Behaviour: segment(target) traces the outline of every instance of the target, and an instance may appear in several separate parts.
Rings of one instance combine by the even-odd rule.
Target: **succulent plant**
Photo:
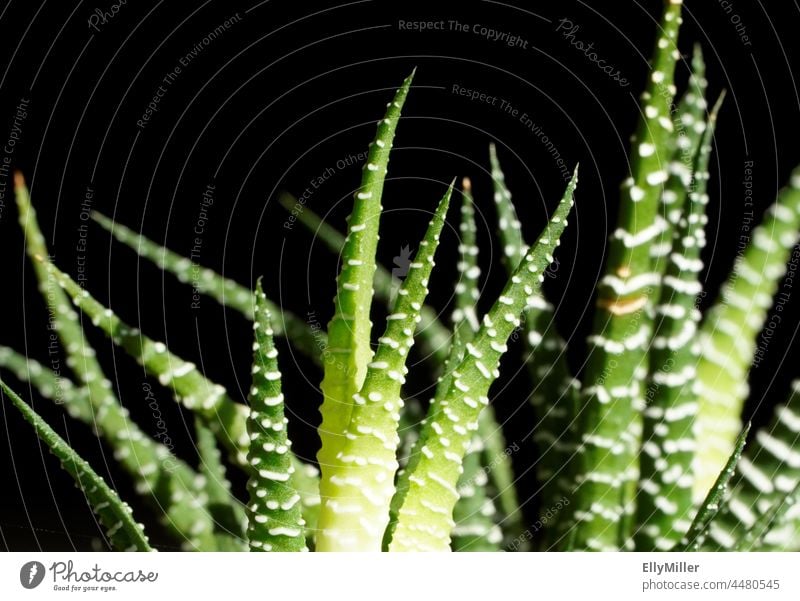
[[[787,401],[776,405],[773,422],[751,435],[741,415],[757,339],[800,233],[800,171],[796,171],[737,260],[717,302],[703,315],[699,309],[710,161],[721,97],[709,111],[702,53],[696,48],[688,88],[679,98],[674,81],[682,2],[666,1],[632,149],[630,177],[622,183],[618,224],[612,233],[605,273],[598,285],[595,319],[582,377],[572,374],[543,284],[576,201],[577,167],[534,244],[527,245],[494,144],[488,152],[507,284],[483,316],[478,309],[480,272],[472,190],[469,179],[450,185],[430,208],[432,217],[402,282],[376,261],[388,162],[414,72],[400,86],[378,124],[343,233],[305,208],[296,217],[342,258],[331,320],[323,333],[268,299],[259,280],[253,288],[225,278],[97,213],[93,219],[123,245],[253,323],[251,382],[246,400],[211,380],[198,366],[124,321],[57,266],[50,257],[25,182],[16,176],[16,198],[26,246],[73,378],[66,378],[9,347],[0,347],[3,397],[28,421],[85,494],[115,550],[153,550],[131,510],[87,463],[5,383],[7,374],[31,385],[43,398],[58,399],[70,417],[91,426],[162,520],[166,532],[187,550],[253,551],[636,550],[800,550],[800,414],[797,382]],[[85,334],[75,308],[164,387],[196,424],[198,468],[138,428],[116,395]],[[527,365],[534,413],[539,520],[525,523],[507,446],[492,406],[506,402],[502,394],[491,398],[501,359],[514,346]],[[320,446],[314,465],[292,453],[282,380],[293,376],[273,341],[283,336],[322,368]],[[445,278],[434,262],[452,198],[460,200],[460,247],[451,324],[426,302],[430,280]],[[409,351],[418,343],[429,359],[414,366],[439,378],[427,405],[405,394]],[[236,498],[226,473],[241,469],[247,477],[248,499]],[[370,310],[386,305],[386,329],[380,336],[373,335]]]

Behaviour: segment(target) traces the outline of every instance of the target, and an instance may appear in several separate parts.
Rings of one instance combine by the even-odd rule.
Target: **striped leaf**
[[[139,256],[152,262],[161,269],[174,275],[180,282],[192,285],[199,293],[209,296],[223,306],[228,307],[240,313],[249,320],[253,319],[253,302],[251,290],[230,279],[223,277],[212,270],[201,266],[95,211],[91,217],[118,241],[135,251]],[[303,319],[267,300],[270,313],[280,316],[272,326],[276,336],[285,336],[292,346],[300,351],[316,362],[320,362],[320,349],[325,347],[326,339],[324,332],[314,332]]]
[[[194,423],[197,449],[199,457],[200,487],[204,503],[213,519],[214,535],[218,551],[246,551],[247,547],[244,535],[246,530],[247,520],[244,506],[232,493],[215,436],[201,419],[196,418]]]
[[[343,430],[344,441],[335,459],[337,463],[325,470],[321,481],[322,503],[317,541],[317,550],[369,550],[380,551],[384,532],[389,521],[390,504],[395,491],[394,476],[399,466],[396,457],[400,440],[397,433],[403,402],[400,395],[401,386],[405,381],[407,355],[414,342],[414,328],[428,292],[427,287],[452,191],[452,184],[439,204],[402,285],[373,359],[368,365],[363,384],[354,395],[349,422]]]
[[[84,493],[90,506],[101,522],[113,547],[118,550],[129,551],[153,551],[144,532],[142,525],[136,522],[128,505],[121,501],[119,497],[91,467],[88,463],[84,460],[26,403],[4,383],[0,380],[0,388],[22,415],[34,428],[38,436],[59,460],[63,469],[72,476],[78,486]]]
[[[112,311],[97,301],[85,290],[67,275],[50,263],[46,263],[49,273],[66,292],[78,308],[117,345],[122,348],[142,365],[149,374],[158,378],[161,385],[172,389],[177,399],[188,409],[194,411],[203,418],[218,438],[234,453],[239,464],[246,465],[246,450],[249,443],[245,423],[247,415],[247,407],[232,401],[222,386],[213,383],[202,375],[193,363],[187,362],[169,351],[164,343],[154,341],[143,335],[141,331],[126,324]]]
[[[251,410],[246,424],[251,442],[247,455],[250,472],[248,487],[250,498],[248,509],[248,534],[251,551],[307,551],[301,512],[300,496],[294,489],[292,476],[295,471],[288,453],[292,442],[288,439],[286,426],[288,421],[284,414],[284,398],[281,388],[281,374],[278,368],[277,351],[274,345],[268,303],[259,279],[255,293],[252,383],[248,398]]]
[[[463,459],[463,471],[457,483],[458,499],[453,511],[454,526],[451,534],[453,551],[491,552],[500,550],[504,538],[500,527],[495,523],[496,509],[493,500],[487,495],[488,471],[482,460],[485,455],[485,448],[480,433],[476,432]]]
[[[680,220],[675,226],[675,235],[656,309],[655,331],[649,357],[650,363],[646,401],[637,501],[637,526],[634,539],[637,551],[669,550],[685,535],[693,517],[692,487],[693,483],[692,462],[696,445],[693,433],[693,426],[697,408],[693,385],[699,351],[696,336],[700,315],[697,305],[702,286],[699,275],[702,269],[701,250],[705,245],[708,166],[712,148],[714,127],[720,104],[721,97],[711,114],[693,170],[694,188],[689,194]]]
[[[355,194],[352,213],[348,218],[348,232],[342,252],[342,268],[337,280],[337,292],[334,302],[334,314],[328,326],[328,347],[322,384],[323,400],[320,410],[322,421],[318,431],[321,439],[321,447],[317,456],[322,472],[320,491],[323,501],[329,496],[338,496],[336,490],[332,490],[330,476],[342,467],[338,457],[346,443],[345,432],[350,423],[354,396],[361,389],[371,357],[371,322],[369,316],[373,293],[373,282],[383,187],[397,123],[413,77],[413,73],[405,81],[389,104],[384,118],[379,122],[376,137],[370,147],[360,187]],[[324,532],[319,532],[318,548],[328,547]]]
[[[63,405],[68,414],[73,418],[87,424],[93,424],[93,409],[90,403],[88,391],[84,388],[76,386],[70,379],[44,366],[36,360],[28,358],[9,347],[0,346],[0,368],[5,369],[14,374],[19,381],[27,383],[37,390],[41,396],[59,405]]]
[[[530,401],[536,412],[536,424],[532,438],[538,447],[539,457],[536,463],[536,472],[541,488],[541,511],[544,516],[567,494],[571,494],[572,484],[569,467],[576,450],[574,424],[579,388],[578,381],[571,375],[566,359],[566,344],[556,330],[553,306],[543,297],[523,313],[525,359],[531,379]],[[521,231],[519,222],[494,145],[490,146],[491,173],[494,184],[494,198],[498,214],[498,230],[503,248],[505,266],[510,276],[519,264],[528,248]],[[545,548],[551,544],[557,523],[552,520],[545,520],[541,543]]]
[[[450,332],[438,319],[436,310],[425,304],[420,312],[421,320],[416,326],[416,334],[417,342],[423,355],[431,358],[439,364],[447,360]],[[335,228],[326,222],[306,206],[301,206],[295,197],[287,193],[282,193],[278,201],[291,213],[330,250],[338,255],[345,246],[345,237]],[[373,281],[375,297],[390,307],[392,302],[394,293],[400,286],[399,279],[392,276],[391,271],[382,265],[377,263]]]
[[[672,156],[673,123],[671,117],[674,72],[679,53],[676,46],[682,6],[681,1],[667,1],[646,90],[642,96],[642,117],[634,136],[630,178],[623,183],[618,225],[611,238],[605,276],[600,281],[593,334],[589,339],[589,355],[585,371],[581,418],[582,437],[576,459],[574,517],[571,538],[576,549],[617,550],[628,540],[638,468],[637,461],[642,427],[640,413],[644,405],[642,385],[646,372],[646,350],[651,337],[652,287],[660,281],[649,248],[665,229],[667,221],[659,215],[659,202],[668,174],[668,163]]]
[[[487,468],[486,460],[489,453],[484,442],[484,437],[492,436],[494,441],[500,429],[489,406],[481,414],[482,418],[463,460],[464,470],[457,484],[459,495],[453,514],[455,525],[452,535],[452,550],[457,551],[498,551],[503,541],[503,533],[494,521],[498,518],[495,504],[488,494],[489,477],[493,470]],[[463,359],[465,344],[471,342],[479,328],[477,313],[477,303],[480,295],[479,288],[480,269],[478,262],[477,229],[470,180],[464,177],[462,184],[462,195],[459,248],[461,259],[457,265],[458,279],[455,289],[455,307],[452,317],[454,329],[457,333],[452,345],[455,356],[448,363],[447,381],[440,380],[432,404],[441,403],[449,388],[453,370]],[[504,488],[503,495],[510,494]],[[520,515],[517,510],[515,517]]]
[[[416,550],[445,550],[449,547],[453,508],[458,498],[456,486],[462,467],[462,460],[476,430],[481,409],[488,404],[488,389],[498,374],[499,359],[507,349],[506,342],[515,328],[519,327],[521,312],[538,298],[544,271],[553,260],[552,254],[566,225],[567,216],[573,203],[573,194],[577,181],[577,173],[572,179],[548,226],[510,279],[496,303],[485,317],[473,342],[467,344],[465,358],[452,373],[452,383],[442,402],[437,404],[434,413],[429,412],[419,459],[413,470],[409,469],[409,488],[398,513],[398,520],[389,548],[393,551]]]
[[[745,544],[758,550],[800,550],[800,506],[785,507],[787,514],[782,521],[775,521],[779,516],[770,516],[768,525],[763,523],[764,517],[774,509],[779,509],[786,495],[791,496],[800,480],[800,381],[794,381],[788,400],[777,406],[771,421],[766,427],[759,429],[738,465],[737,473],[732,482],[730,497],[726,506],[712,526],[704,550],[733,550],[740,544]],[[766,532],[759,531],[769,526]]]
[[[750,429],[749,422],[737,438],[734,450],[716,479],[714,484],[701,504],[693,521],[686,534],[672,551],[699,551],[708,534],[709,528],[713,526],[713,522],[723,506],[729,483],[734,475],[745,446],[748,433]]]
[[[737,259],[730,277],[723,287],[720,298],[707,314],[700,330],[701,354],[697,369],[698,413],[696,423],[698,446],[694,463],[695,481],[694,494],[696,499],[703,496],[732,448],[734,438],[739,429],[743,402],[749,391],[747,382],[750,366],[763,358],[764,349],[759,347],[759,337],[781,280],[786,271],[786,265],[800,234],[800,168],[793,173],[789,185],[780,192],[776,201],[767,211],[762,223],[754,229],[752,237]],[[788,292],[781,292],[776,301],[782,305],[788,300]]]
[[[695,179],[695,163],[706,127],[706,118],[707,102],[705,96],[708,82],[705,77],[705,64],[700,46],[695,44],[688,89],[681,98],[676,108],[675,131],[673,136],[674,146],[673,155],[669,164],[669,177],[660,198],[660,211],[665,221],[665,227],[658,241],[652,244],[650,254],[654,261],[656,271],[662,274],[668,264],[663,257],[668,257],[672,249],[675,229],[683,215],[689,193],[697,183]]]

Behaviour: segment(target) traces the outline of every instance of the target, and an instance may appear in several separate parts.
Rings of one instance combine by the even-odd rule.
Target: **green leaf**
[[[579,391],[578,381],[572,375],[566,361],[566,344],[556,330],[553,306],[542,297],[538,302],[523,312],[524,342],[524,357],[531,379],[530,401],[535,410],[536,422],[532,438],[538,447],[539,457],[536,463],[536,472],[541,488],[540,501],[542,517],[560,502],[563,496],[572,492],[571,465],[577,447],[574,427]],[[490,147],[491,174],[494,184],[494,198],[498,214],[498,230],[504,253],[504,264],[510,277],[519,264],[528,248],[521,231],[520,223],[493,143]],[[549,546],[555,535],[556,521],[545,519],[541,540],[543,548]],[[513,521],[509,525],[517,537],[521,533],[520,514],[518,509],[508,516]]]
[[[800,481],[800,386],[799,379],[793,383],[791,392],[787,400],[775,407],[773,417],[768,425],[758,430],[737,467],[737,474],[731,485],[730,498],[709,531],[709,537],[702,550],[734,550],[738,544],[748,544],[759,550],[800,550],[800,523],[798,507],[786,507],[789,517],[782,523],[780,514],[770,518],[766,523],[766,516],[783,503],[785,495],[791,495]]]
[[[507,349],[506,342],[514,329],[520,325],[519,314],[538,298],[544,271],[553,260],[552,254],[565,227],[577,179],[576,172],[549,224],[508,282],[499,298],[486,316],[473,342],[467,344],[465,357],[453,374],[453,380],[443,400],[435,405],[435,413],[430,412],[424,430],[420,457],[413,469],[409,468],[409,488],[398,514],[398,521],[389,547],[390,551],[419,550],[447,550],[453,525],[452,512],[458,497],[456,485],[462,466],[462,460],[476,430],[481,409],[488,404],[488,389],[498,374],[499,359]]]
[[[196,443],[200,462],[201,490],[205,497],[205,504],[214,522],[214,533],[218,549],[222,551],[246,551],[247,547],[244,535],[246,530],[247,520],[244,506],[233,494],[226,473],[214,435],[201,419],[196,418],[194,423],[196,435]]]
[[[499,517],[493,499],[489,497],[489,480],[492,470],[487,468],[486,460],[489,455],[483,438],[491,436],[493,442],[503,437],[490,406],[486,407],[479,418],[479,426],[463,459],[463,471],[457,484],[459,498],[453,510],[455,525],[452,535],[452,548],[456,551],[498,551],[503,541],[503,533],[495,521]],[[461,238],[459,248],[461,259],[457,266],[459,278],[455,288],[455,307],[452,317],[455,332],[445,373],[438,383],[435,396],[431,403],[434,407],[444,399],[452,381],[452,371],[463,359],[465,344],[472,341],[480,326],[477,314],[477,304],[480,294],[479,286],[480,270],[478,263],[477,228],[469,178],[463,178],[462,185],[461,221],[459,227]],[[503,490],[508,505],[509,496],[516,497],[512,488],[512,495]],[[414,451],[420,453],[420,444]],[[403,487],[409,487],[406,480]],[[503,468],[510,467],[504,463]]]
[[[728,489],[728,485],[735,472],[746,443],[746,439],[750,429],[750,423],[748,423],[738,437],[735,444],[735,448],[700,507],[686,534],[672,551],[698,551],[706,537],[710,526],[720,511],[725,501],[725,496]]]
[[[452,532],[452,551],[488,552],[500,550],[503,540],[503,534],[499,526],[495,523],[496,509],[493,500],[487,495],[488,471],[482,463],[484,447],[480,434],[476,432],[463,459],[463,471],[457,485],[459,497],[453,511],[454,526]]]
[[[630,178],[624,182],[617,228],[611,237],[605,275],[600,281],[593,333],[589,338],[589,355],[585,370],[580,423],[582,434],[576,460],[572,534],[576,549],[617,550],[628,541],[632,515],[642,426],[640,412],[644,409],[643,382],[646,375],[646,354],[652,331],[653,288],[661,279],[651,255],[651,247],[666,228],[666,220],[659,215],[659,201],[668,176],[668,165],[673,153],[673,123],[671,114],[675,65],[678,58],[677,42],[682,3],[669,1],[665,7],[646,89],[642,96],[642,116],[634,136]]]
[[[650,370],[646,394],[647,406],[644,412],[643,444],[640,459],[641,470],[637,500],[637,526],[634,536],[637,551],[670,550],[688,530],[693,510],[692,488],[693,482],[692,461],[696,444],[693,432],[697,403],[693,388],[699,351],[696,336],[700,315],[697,305],[702,286],[699,275],[702,269],[701,250],[705,245],[708,168],[716,119],[722,96],[710,115],[693,171],[696,184],[688,195],[682,217],[676,225],[674,246],[668,258],[664,281],[656,308],[655,331],[650,351]]]
[[[59,460],[63,469],[71,475],[79,488],[83,491],[89,504],[106,530],[107,535],[113,547],[118,550],[131,551],[152,551],[142,526],[134,520],[131,510],[92,468],[26,403],[4,383],[0,380],[0,388],[20,412],[26,421],[32,425],[39,437]]]
[[[233,309],[252,321],[253,301],[251,291],[245,287],[166,248],[95,211],[91,214],[94,220],[117,240],[136,252],[139,256],[152,262],[160,268],[174,275],[180,282],[191,285],[200,293],[209,296],[223,306]],[[279,315],[273,326],[276,336],[284,336],[292,346],[316,362],[320,362],[320,353],[327,343],[325,333],[312,330],[303,319],[267,300],[267,305],[271,314]]]
[[[759,347],[759,337],[789,260],[800,235],[800,169],[796,169],[792,175],[789,185],[780,192],[776,201],[767,211],[762,223],[753,230],[752,238],[737,259],[730,277],[723,287],[720,298],[705,316],[700,332],[701,354],[697,369],[698,414],[696,419],[698,445],[694,465],[696,479],[694,493],[696,499],[705,494],[715,473],[719,470],[733,444],[734,437],[739,428],[742,407],[749,390],[747,380],[751,366],[760,363],[764,356],[764,349]],[[780,303],[787,300],[779,297]]]
[[[447,360],[450,332],[439,320],[435,309],[425,305],[420,312],[421,320],[416,326],[416,335],[421,353],[439,364]],[[279,198],[279,202],[305,227],[323,242],[328,249],[339,255],[345,246],[345,237],[335,228],[323,220],[308,207],[300,204],[296,198],[284,191]],[[392,303],[394,291],[399,288],[400,282],[398,278],[392,276],[391,272],[382,265],[377,263],[373,281],[375,297],[390,307]]]
[[[760,550],[765,545],[765,541],[770,532],[783,521],[790,510],[797,506],[800,489],[800,480],[792,490],[784,493],[777,498],[766,512],[760,516],[742,539],[738,541],[734,550],[739,552]],[[791,549],[778,549],[786,552]]]
[[[252,384],[248,397],[251,409],[248,419],[247,426],[251,442],[247,455],[250,475],[248,486],[250,497],[248,512],[250,549],[254,551],[307,551],[304,532],[305,523],[301,516],[301,499],[294,486],[292,475],[295,471],[288,453],[291,445],[286,428],[288,421],[284,413],[284,398],[281,388],[281,374],[278,368],[277,351],[274,345],[268,303],[258,280],[255,296]]]
[[[660,211],[665,221],[665,226],[658,242],[651,245],[650,253],[655,265],[656,271],[663,274],[667,264],[662,258],[668,257],[672,249],[675,229],[684,214],[688,194],[697,183],[695,165],[702,140],[706,130],[706,117],[707,103],[705,96],[708,82],[705,77],[705,64],[700,45],[695,45],[688,88],[676,107],[676,112],[673,155],[668,167],[669,175],[660,199]]]
[[[143,335],[141,331],[126,324],[111,310],[106,308],[68,276],[50,263],[46,263],[49,273],[67,293],[78,308],[117,345],[122,348],[144,367],[147,373],[158,378],[161,385],[172,389],[177,399],[188,409],[194,411],[203,418],[221,442],[231,450],[239,464],[246,465],[246,450],[249,443],[245,423],[248,411],[246,406],[233,401],[222,386],[215,384],[203,376],[194,364],[184,360],[169,351],[164,343],[154,341]]]
[[[414,328],[428,291],[427,287],[452,191],[452,183],[438,206],[402,285],[387,321],[386,329],[373,359],[368,365],[363,384],[353,397],[349,422],[342,431],[344,440],[332,466],[324,467],[320,485],[322,499],[317,550],[380,550],[384,532],[389,521],[390,503],[395,492],[394,477],[399,466],[396,457],[400,441],[397,433],[403,402],[400,395],[401,386],[405,381],[407,355],[414,342]]]
[[[40,395],[58,405],[62,405],[70,416],[86,424],[92,424],[94,419],[94,412],[89,400],[89,393],[85,387],[78,387],[68,378],[45,367],[36,360],[28,358],[9,347],[0,345],[0,368],[6,369],[15,375],[20,382],[28,383],[38,391]]]
[[[384,118],[379,122],[376,137],[370,147],[360,186],[354,196],[353,210],[348,219],[348,232],[342,252],[342,268],[337,280],[337,292],[334,302],[334,314],[328,326],[328,346],[326,350],[325,371],[322,383],[323,400],[320,410],[322,421],[318,431],[321,439],[321,447],[317,455],[322,474],[320,489],[324,509],[326,498],[339,496],[331,477],[344,468],[339,457],[346,443],[345,430],[349,427],[354,404],[353,399],[362,387],[372,355],[370,310],[373,293],[373,280],[380,218],[382,209],[381,198],[396,127],[413,77],[413,73],[404,82],[389,105]],[[317,541],[318,548],[325,549],[332,540],[325,533],[329,526],[323,509],[320,516],[320,530]]]

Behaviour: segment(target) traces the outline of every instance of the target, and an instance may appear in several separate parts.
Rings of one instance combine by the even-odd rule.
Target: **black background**
[[[343,4],[288,1],[129,2],[96,32],[86,23],[95,9],[109,10],[113,2],[23,2],[10,1],[0,11],[1,134],[9,133],[19,100],[31,99],[12,163],[26,175],[56,264],[74,275],[81,253],[87,256],[87,289],[127,320],[204,367],[207,374],[243,399],[248,386],[251,329],[242,317],[206,299],[194,310],[190,289],[145,263],[93,225],[85,253],[77,252],[82,202],[89,187],[94,191],[92,207],[182,253],[190,254],[205,186],[215,184],[214,202],[203,230],[200,262],[248,286],[261,274],[269,295],[302,317],[311,311],[324,325],[331,314],[338,258],[300,226],[285,229],[286,212],[275,202],[280,189],[299,194],[331,166],[334,173],[311,195],[308,206],[341,230],[361,166],[337,168],[337,162],[364,151],[394,90],[415,65],[418,71],[398,131],[386,189],[379,255],[387,266],[406,244],[414,248],[438,199],[453,176],[471,176],[479,212],[479,236],[485,285],[481,308],[487,310],[503,282],[488,166],[488,142],[495,139],[527,238],[533,239],[563,191],[563,175],[541,140],[517,119],[495,107],[451,93],[454,84],[503,98],[539,125],[570,167],[582,164],[576,212],[559,251],[558,278],[547,280],[547,294],[558,307],[558,329],[571,341],[570,362],[580,373],[591,314],[593,288],[602,269],[607,235],[615,221],[619,182],[627,175],[627,141],[634,127],[661,1],[460,2],[456,5],[368,0]],[[724,87],[730,92],[718,128],[712,171],[706,306],[731,266],[744,215],[744,162],[753,161],[755,211],[759,216],[800,159],[798,97],[793,68],[800,58],[796,37],[800,18],[797,1],[688,0],[681,43],[684,54],[698,41],[705,51],[712,100]],[[97,549],[99,530],[81,494],[7,403],[2,414],[9,444],[0,444],[0,545],[12,549]],[[47,314],[26,260],[10,187],[0,217],[4,309],[0,341],[43,361],[47,358]],[[134,419],[149,433],[156,429],[141,386],[146,380],[154,386],[179,455],[193,457],[192,428],[165,391],[89,326],[89,337]],[[283,342],[280,347],[295,450],[308,459],[316,453],[320,371]],[[133,505],[157,544],[171,548],[106,449],[83,425],[63,420],[61,410],[9,379]],[[514,351],[505,360],[493,401],[509,439],[523,447],[513,458],[518,469],[530,466],[537,456],[529,437],[535,421],[526,402],[528,381]],[[746,411],[758,421],[784,396],[797,365],[789,360],[798,321],[786,316],[752,377],[753,395]],[[444,234],[429,301],[447,316],[455,277],[457,235],[452,228]],[[163,79],[208,33],[236,14],[242,18],[199,53],[167,89],[156,113],[143,130],[136,125]],[[555,30],[562,17],[580,26],[577,39],[594,43],[596,52],[632,83],[621,88]],[[528,48],[511,48],[473,33],[448,30],[450,20],[487,26],[526,39]],[[424,365],[411,368],[408,392],[426,400],[432,383]],[[402,31],[398,21],[445,20],[445,31]],[[524,499],[536,488],[529,471],[519,482]],[[384,308],[375,304],[375,332],[382,331]],[[752,45],[745,45],[736,30],[736,21],[744,26]],[[535,516],[535,498],[524,507],[528,518]],[[686,66],[679,71],[679,88],[686,84]],[[797,316],[798,300],[791,297],[791,316]]]

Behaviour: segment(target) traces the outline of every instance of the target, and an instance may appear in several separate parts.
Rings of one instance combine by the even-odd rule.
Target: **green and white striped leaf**
[[[776,407],[771,422],[765,427],[758,430],[752,442],[737,466],[737,474],[732,482],[730,498],[711,528],[704,550],[734,550],[738,544],[746,544],[754,550],[800,550],[800,506],[785,507],[787,515],[770,517],[768,524],[759,524],[772,509],[781,507],[784,500],[790,500],[800,479],[800,381],[795,381],[787,401]],[[770,526],[766,532],[760,532],[766,526]]]
[[[424,304],[420,314],[421,320],[416,326],[417,344],[424,355],[441,364],[447,360],[450,332],[438,319],[436,310]],[[327,248],[338,255],[345,246],[345,236],[306,206],[300,206],[296,198],[284,191],[279,198],[279,202],[305,227],[323,242]],[[377,263],[373,281],[375,297],[390,307],[392,303],[394,294],[400,285],[399,279],[392,276],[391,271],[382,265]]]
[[[479,430],[473,438],[463,460],[463,471],[457,485],[459,497],[453,511],[454,526],[451,534],[453,551],[486,552],[494,552],[501,549],[503,541],[503,532],[496,522],[496,508],[492,499],[487,495],[488,471],[483,462],[485,455],[485,448]]]
[[[644,407],[643,382],[647,372],[646,364],[647,348],[652,334],[652,289],[661,279],[649,250],[666,228],[666,220],[659,215],[659,201],[668,176],[668,165],[673,153],[671,108],[675,90],[673,81],[676,61],[680,56],[676,45],[681,16],[682,1],[666,1],[646,90],[642,96],[642,116],[634,136],[630,178],[624,182],[617,229],[612,233],[605,273],[598,286],[597,310],[593,332],[589,339],[589,355],[585,371],[580,428],[582,432],[575,471],[574,518],[570,540],[576,549],[617,550],[628,541],[632,518],[642,423],[640,413]]]
[[[247,551],[246,536],[247,518],[243,504],[232,493],[231,488],[216,440],[213,434],[201,419],[196,418],[194,423],[196,436],[196,444],[199,458],[200,488],[204,503],[213,519],[214,533],[217,551]]]
[[[499,429],[490,406],[481,413],[478,430],[472,440],[463,460],[464,470],[457,484],[459,495],[453,514],[455,525],[452,535],[452,550],[457,551],[498,551],[503,541],[503,533],[495,521],[498,517],[495,503],[488,493],[489,477],[491,470],[487,469],[486,461],[488,454],[483,437],[496,436]],[[455,355],[452,361],[448,361],[447,381],[440,380],[432,404],[441,403],[449,388],[453,370],[463,359],[465,344],[472,341],[480,326],[477,315],[480,269],[478,262],[477,230],[470,180],[464,177],[462,184],[462,194],[459,249],[461,258],[457,266],[459,278],[455,288],[455,306],[452,317],[455,334],[452,346]],[[518,511],[512,519],[519,516]]]
[[[694,507],[692,493],[693,478],[692,463],[696,446],[693,429],[697,406],[693,386],[699,350],[696,338],[700,315],[697,305],[702,286],[699,275],[702,269],[701,250],[705,245],[708,166],[712,148],[714,128],[722,96],[709,117],[708,127],[704,127],[703,141],[693,168],[694,189],[689,193],[680,220],[675,225],[675,236],[656,308],[655,330],[649,357],[650,363],[646,400],[637,502],[637,520],[634,538],[636,549],[641,551],[670,550],[685,535],[691,522]]]
[[[498,375],[499,359],[507,349],[506,342],[513,330],[520,325],[520,313],[538,298],[544,271],[553,260],[552,254],[567,223],[567,217],[573,202],[573,194],[577,181],[576,172],[547,227],[508,282],[499,298],[486,316],[473,342],[467,344],[465,358],[452,373],[452,382],[446,395],[429,415],[422,438],[425,442],[413,470],[409,468],[409,487],[398,513],[398,520],[389,547],[390,551],[421,550],[445,550],[449,547],[451,531],[454,525],[452,513],[458,498],[456,485],[462,470],[462,460],[476,430],[481,409],[488,404],[488,389]]]
[[[523,312],[525,361],[531,378],[530,400],[536,412],[536,424],[532,437],[538,447],[539,457],[536,463],[536,472],[541,488],[541,513],[545,514],[560,501],[562,497],[573,490],[569,467],[577,448],[574,428],[580,383],[571,374],[566,361],[566,345],[556,329],[553,306],[542,296],[539,302]],[[493,143],[490,147],[491,174],[494,184],[494,199],[497,208],[500,240],[503,246],[504,262],[510,278],[528,249],[521,231],[520,223]],[[541,543],[545,548],[551,543],[556,523],[552,520],[545,520]]]
[[[380,551],[384,533],[389,521],[391,500],[395,492],[394,477],[399,466],[396,456],[400,440],[397,433],[403,402],[399,391],[405,380],[407,355],[414,342],[414,328],[428,292],[427,286],[434,264],[434,259],[452,192],[452,183],[438,206],[398,294],[374,358],[368,365],[363,384],[353,397],[350,419],[343,431],[344,441],[335,459],[338,464],[323,471],[321,483],[322,499],[317,546],[317,550],[335,550]]]
[[[274,345],[268,302],[258,280],[255,295],[252,383],[248,398],[251,409],[247,424],[251,443],[247,455],[250,472],[248,487],[250,498],[248,509],[249,526],[248,535],[251,551],[307,551],[304,532],[305,523],[301,516],[301,498],[294,488],[292,476],[295,470],[288,453],[292,443],[288,438],[286,428],[288,421],[284,413],[284,398],[281,388],[281,374],[278,368],[277,351]]]
[[[121,501],[119,497],[91,467],[88,463],[79,456],[37,413],[1,380],[0,388],[22,415],[34,428],[39,437],[59,460],[63,469],[71,475],[80,489],[85,493],[88,503],[101,522],[113,547],[118,550],[129,551],[153,551],[144,532],[142,525],[136,522],[128,505]]]
[[[699,551],[708,534],[709,528],[713,526],[713,522],[724,505],[729,483],[736,471],[736,467],[742,455],[750,428],[749,422],[737,438],[734,450],[724,466],[704,500],[701,504],[695,517],[686,534],[672,551]]]
[[[663,274],[667,264],[663,257],[668,257],[672,249],[675,228],[684,214],[688,194],[693,190],[698,183],[695,179],[695,164],[706,126],[706,113],[708,105],[705,96],[708,82],[705,77],[705,64],[702,53],[701,46],[695,45],[688,88],[678,103],[676,112],[673,155],[668,167],[669,175],[660,199],[660,211],[665,221],[665,227],[658,241],[651,246],[651,256],[654,261],[656,271]]]
[[[239,312],[249,320],[253,319],[253,301],[251,291],[233,280],[223,277],[211,269],[205,268],[115,221],[95,211],[91,217],[118,241],[134,251],[141,257],[155,264],[161,269],[174,275],[180,282],[191,285],[199,292],[212,298],[221,305]],[[304,320],[289,311],[279,307],[268,300],[269,313],[280,316],[272,326],[276,336],[284,336],[292,345],[314,361],[320,362],[320,349],[326,345],[325,332],[313,332]]]
[[[94,419],[94,412],[89,400],[89,394],[86,389],[76,386],[70,379],[47,368],[37,361],[26,357],[9,347],[0,345],[0,368],[5,369],[14,374],[19,381],[27,383],[37,390],[40,395],[58,405],[62,405],[71,417],[87,424],[92,424]]]
[[[749,392],[747,378],[752,364],[760,361],[765,351],[759,347],[759,337],[789,260],[800,235],[800,168],[793,172],[788,186],[780,192],[776,201],[767,211],[761,224],[753,230],[752,238],[737,259],[730,277],[723,287],[720,298],[707,314],[700,330],[701,354],[697,369],[698,413],[696,423],[698,446],[694,464],[695,480],[695,500],[706,493],[714,476],[730,453],[736,433],[740,427],[740,416],[744,400]],[[778,302],[783,303],[788,299],[778,296]]]
[[[347,221],[348,231],[342,253],[342,268],[337,280],[337,292],[334,302],[334,314],[328,326],[328,346],[326,350],[324,377],[321,385],[323,400],[320,410],[322,421],[318,431],[321,439],[321,447],[317,455],[321,471],[320,492],[323,504],[316,547],[321,550],[338,548],[338,533],[325,534],[328,527],[324,509],[327,498],[339,497],[338,485],[330,479],[345,467],[339,457],[347,441],[345,431],[349,428],[354,404],[354,397],[360,390],[367,372],[367,364],[372,360],[370,308],[372,301],[379,223],[382,210],[381,199],[391,149],[402,106],[405,101],[413,76],[413,72],[404,82],[388,106],[385,116],[378,124],[376,138],[370,147],[360,186],[355,194],[352,212]]]

